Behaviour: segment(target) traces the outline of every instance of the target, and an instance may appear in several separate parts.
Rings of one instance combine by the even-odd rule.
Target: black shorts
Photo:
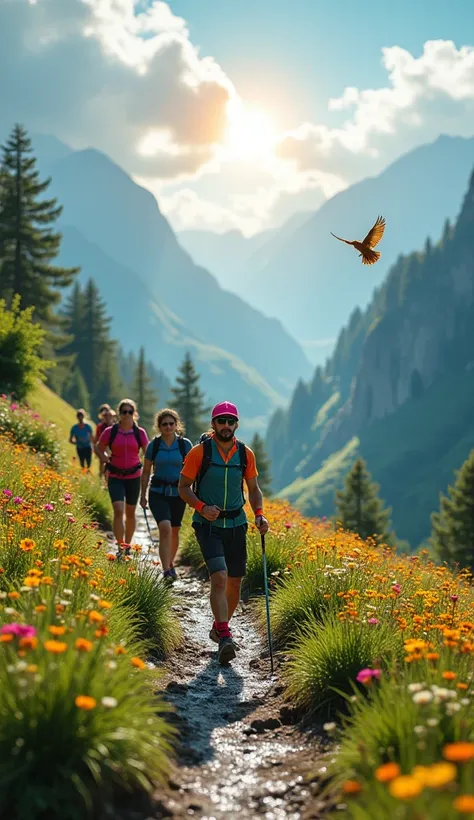
[[[135,478],[121,478],[109,476],[108,481],[108,490],[112,503],[125,500],[126,504],[133,506],[136,506],[140,495],[141,477],[139,476]]]
[[[171,521],[171,527],[180,527],[181,525],[186,505],[184,501],[178,496],[165,496],[159,493],[154,492],[150,492],[148,498],[149,506],[157,524],[165,520]]]
[[[246,572],[246,563],[247,555],[246,544],[247,524],[243,524],[236,527],[230,526],[225,528],[214,526],[209,522],[205,524],[193,523],[195,533],[210,575],[218,571],[227,571],[228,577],[243,577]]]
[[[92,453],[92,449],[90,446],[82,447],[77,446],[76,449],[80,464],[81,467],[87,466],[89,469],[91,465]]]

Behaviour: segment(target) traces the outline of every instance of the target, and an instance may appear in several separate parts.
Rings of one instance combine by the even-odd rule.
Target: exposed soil
[[[320,796],[329,754],[322,731],[305,729],[297,722],[298,716],[284,698],[283,687],[279,679],[279,658],[275,658],[275,674],[271,677],[266,638],[257,630],[253,603],[240,604],[231,624],[234,638],[241,648],[231,665],[222,668],[217,661],[217,647],[208,637],[212,619],[208,600],[209,583],[195,577],[188,568],[178,567],[179,579],[173,586],[176,597],[175,611],[180,617],[185,637],[183,646],[164,663],[164,695],[176,708],[170,718],[179,731],[176,762],[173,766],[167,788],[157,793],[154,808],[147,811],[148,818],[172,818],[195,817],[204,820],[227,818],[265,818],[269,820],[306,820],[326,816],[329,806],[328,801]],[[151,541],[141,519],[134,540],[148,547]]]

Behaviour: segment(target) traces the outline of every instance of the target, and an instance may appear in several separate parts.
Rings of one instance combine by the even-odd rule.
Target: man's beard
[[[215,431],[215,436],[219,441],[226,442],[230,441],[233,437],[233,432],[231,431],[225,433],[221,432]]]

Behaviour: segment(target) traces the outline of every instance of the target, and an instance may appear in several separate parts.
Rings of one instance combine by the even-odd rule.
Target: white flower
[[[12,615],[16,614],[16,610],[14,608],[10,607],[5,607],[4,612],[8,615]]]
[[[115,670],[117,667],[117,663],[114,661],[109,661],[106,665],[108,669],[113,670]]]
[[[90,598],[94,601],[98,601],[100,598],[101,597],[96,594],[92,593],[90,594]]]
[[[470,699],[468,698],[464,698],[460,701],[463,706],[466,706],[470,704]]]
[[[20,672],[21,672],[25,671],[28,665],[26,662],[21,660],[22,661],[18,661],[16,665],[16,670]]]
[[[425,685],[424,683],[412,683],[407,686],[409,692],[413,693],[421,691]]]
[[[114,708],[118,705],[118,701],[115,698],[106,696],[101,699],[101,704],[106,708]]]
[[[436,702],[445,701],[452,699],[457,697],[457,691],[449,689],[443,687],[439,687],[434,683],[431,688]]]
[[[63,594],[66,595],[73,595],[73,590],[66,588],[64,589],[63,590]]]
[[[5,592],[0,592],[0,599],[2,599],[2,600],[7,598],[7,593]]]
[[[336,728],[336,723],[334,722],[328,722],[323,725],[323,729],[327,732],[329,733],[333,732]]]
[[[424,691],[415,692],[412,699],[415,704],[421,705],[429,703],[433,700],[433,693],[428,690],[422,690]]]
[[[61,605],[66,607],[70,605],[71,603],[72,602],[66,599],[60,599],[60,603]]]
[[[427,720],[427,725],[430,727],[434,727],[438,726],[439,722],[440,721],[436,718],[430,718],[428,719]]]
[[[421,725],[418,725],[414,727],[414,731],[417,735],[422,736],[422,735],[426,734],[426,729],[425,727]]]
[[[451,702],[446,704],[446,713],[451,716],[456,712],[460,710],[461,709],[461,705],[459,703],[455,702]]]

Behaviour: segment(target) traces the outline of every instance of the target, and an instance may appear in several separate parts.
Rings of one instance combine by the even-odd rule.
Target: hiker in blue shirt
[[[93,434],[92,428],[89,424],[84,422],[85,414],[85,410],[81,408],[76,411],[77,423],[72,426],[70,432],[69,443],[76,443],[76,449],[81,468],[87,467],[90,470],[92,454]]]
[[[190,440],[182,437],[183,427],[177,411],[165,407],[156,414],[155,427],[158,434],[149,444],[146,451],[141,481],[141,505],[145,510],[147,506],[146,493],[153,465],[153,474],[148,496],[148,504],[158,526],[160,535],[159,544],[159,551],[165,580],[173,581],[177,578],[174,562],[179,546],[179,532],[186,505],[178,493],[178,484],[185,456],[193,448]]]

